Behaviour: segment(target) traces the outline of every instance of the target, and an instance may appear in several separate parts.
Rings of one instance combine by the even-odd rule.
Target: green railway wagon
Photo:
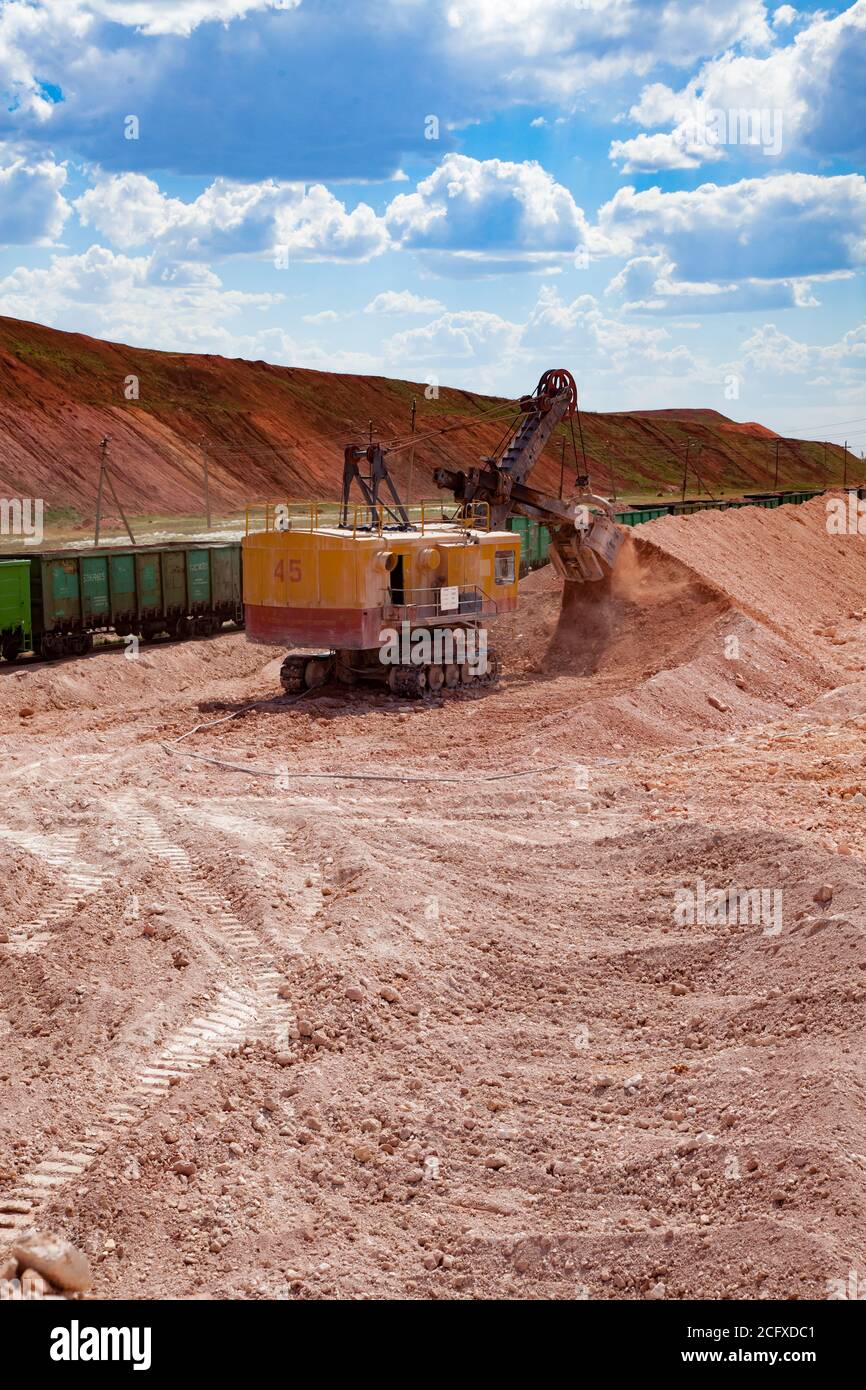
[[[17,566],[4,572],[0,624],[0,654],[12,659],[27,649],[45,658],[83,654],[92,647],[94,632],[114,630],[120,637],[135,633],[148,640],[162,633],[178,638],[216,633],[227,619],[243,626],[241,551],[239,545],[171,545],[144,546],[126,551],[42,552],[25,557],[0,557],[0,566]]]
[[[135,556],[130,553],[107,555],[111,627],[121,636],[126,636],[137,630],[138,617]]]
[[[33,648],[37,654],[49,658],[67,654],[83,655],[92,645],[92,635],[86,623],[82,599],[80,561],[77,555],[43,553],[32,556],[29,562],[33,637]]]
[[[22,651],[33,649],[30,583],[30,563],[28,559],[0,560],[0,653],[6,660],[13,661]]]
[[[81,609],[83,624],[88,628],[106,628],[111,622],[111,602],[108,557],[100,555],[81,557],[79,564],[79,575],[81,599]]]
[[[177,636],[185,635],[188,613],[186,552],[179,550],[166,550],[160,551],[160,562],[163,608],[163,616]]]
[[[211,568],[211,603],[213,611],[224,620],[231,620],[240,625],[243,621],[241,551],[238,545],[211,547],[209,552]]]
[[[771,493],[763,493],[761,494],[746,494],[745,500],[750,505],[758,506],[766,508],[776,508],[782,504],[782,499],[780,495]]]
[[[665,505],[654,505],[643,507],[633,508],[617,514],[615,520],[619,524],[632,526],[648,522],[669,514],[669,507]]]
[[[136,552],[135,557],[135,571],[139,625],[142,635],[148,636],[162,630],[164,623],[163,594],[160,552]]]
[[[188,604],[190,612],[194,614],[203,614],[211,609],[210,552],[207,548],[186,551],[186,567],[188,590]]]
[[[522,575],[547,563],[550,544],[550,535],[548,529],[536,520],[520,516],[513,516],[508,519],[507,528],[520,536],[521,545],[520,570]]]

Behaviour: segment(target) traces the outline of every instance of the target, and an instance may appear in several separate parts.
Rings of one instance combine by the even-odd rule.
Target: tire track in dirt
[[[99,891],[105,881],[104,876],[81,860],[77,850],[80,836],[77,832],[71,831],[51,836],[15,830],[7,826],[0,826],[0,839],[41,858],[52,867],[63,870],[68,887],[60,898],[36,917],[28,921],[8,926],[7,949],[19,953],[36,953],[52,940],[51,925],[75,911],[91,896]]]
[[[11,1235],[20,1228],[31,1224],[39,1208],[67,1184],[83,1175],[110,1145],[141,1121],[154,1103],[167,1093],[172,1081],[206,1065],[217,1052],[238,1045],[248,1037],[259,1016],[259,1002],[252,994],[227,987],[217,997],[212,1008],[181,1028],[162,1048],[157,1055],[137,1069],[93,1126],[87,1126],[82,1137],[55,1149],[17,1181],[9,1194],[0,1197],[0,1236]]]
[[[288,1002],[280,998],[278,991],[284,980],[269,951],[264,948],[257,933],[242,923],[232,910],[228,899],[207,885],[195,863],[186,850],[171,837],[156,817],[130,798],[123,798],[117,808],[136,829],[139,842],[153,861],[161,861],[171,868],[174,884],[180,883],[193,901],[201,906],[216,925],[223,945],[228,948],[230,963],[257,1000],[258,1025],[251,1035],[278,1046],[286,1045],[288,1030],[295,1022],[294,1011]]]
[[[164,863],[193,900],[214,920],[240,978],[222,989],[211,1010],[197,1016],[173,1035],[154,1058],[149,1058],[134,1073],[98,1119],[80,1138],[52,1149],[0,1199],[0,1238],[32,1223],[40,1207],[65,1186],[88,1171],[106,1149],[144,1118],[149,1109],[168,1092],[172,1082],[206,1065],[215,1054],[255,1038],[285,1046],[295,1013],[277,992],[283,978],[257,936],[234,915],[227,900],[204,883],[188,853],[163,829],[157,818],[128,796],[116,802],[117,815],[131,828],[150,859]],[[4,837],[45,858],[52,865],[68,869],[75,860],[79,835],[72,832],[53,837],[3,831]],[[46,922],[58,917],[103,885],[103,876],[76,869],[74,890],[43,916]],[[51,939],[47,931],[39,939],[24,928],[26,950]]]

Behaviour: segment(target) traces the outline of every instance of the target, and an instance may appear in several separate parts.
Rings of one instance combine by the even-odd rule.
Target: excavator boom
[[[598,581],[610,574],[624,537],[608,501],[588,491],[588,480],[579,474],[577,488],[569,500],[546,494],[528,485],[526,481],[557,426],[575,413],[577,402],[576,386],[570,373],[561,368],[543,373],[534,395],[520,399],[522,418],[500,459],[483,459],[484,467],[465,470],[437,469],[433,476],[438,487],[451,490],[459,502],[484,503],[489,507],[491,528],[501,528],[512,514],[537,519],[551,530],[551,561],[563,578],[573,582]]]

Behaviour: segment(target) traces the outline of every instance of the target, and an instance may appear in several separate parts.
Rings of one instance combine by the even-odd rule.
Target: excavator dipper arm
[[[526,481],[558,424],[576,410],[576,387],[570,372],[561,369],[544,372],[533,395],[520,400],[523,417],[500,460],[484,459],[485,467],[466,470],[437,469],[433,476],[438,487],[451,490],[459,502],[484,502],[489,506],[491,528],[502,528],[511,515],[523,515],[540,521],[551,530],[551,560],[562,577],[573,582],[596,581],[605,578],[614,566],[624,534],[616,524],[610,502],[582,488],[567,500],[551,496],[527,485]]]

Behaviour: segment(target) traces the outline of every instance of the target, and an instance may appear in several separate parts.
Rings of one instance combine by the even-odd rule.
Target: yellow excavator
[[[386,683],[396,695],[416,697],[442,689],[496,683],[500,662],[486,639],[489,622],[517,607],[520,552],[520,536],[506,528],[510,515],[534,518],[550,529],[550,559],[569,589],[578,584],[601,585],[610,575],[624,537],[608,501],[590,491],[585,460],[581,469],[575,445],[576,484],[570,499],[547,495],[526,481],[559,423],[579,417],[575,383],[569,371],[545,371],[532,394],[493,411],[519,412],[500,449],[468,470],[437,469],[433,480],[455,500],[407,509],[386,466],[388,455],[415,445],[430,434],[388,444],[350,445],[345,448],[342,495],[339,503],[268,503],[257,521],[255,509],[248,510],[243,550],[245,629],[249,641],[290,647],[279,676],[285,692],[299,692],[331,681]]]

